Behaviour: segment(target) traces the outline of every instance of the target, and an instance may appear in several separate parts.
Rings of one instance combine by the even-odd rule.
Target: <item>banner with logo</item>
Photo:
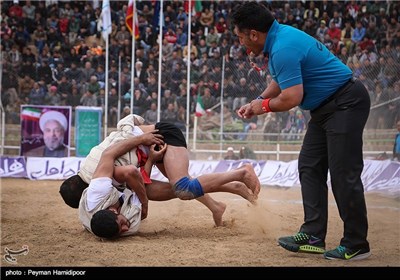
[[[64,180],[74,175],[76,175],[80,168],[81,162],[83,158],[70,157],[68,158],[44,158],[29,157],[27,160],[27,177],[32,180]]]
[[[0,177],[12,177],[21,178],[27,177],[26,166],[26,162],[24,157],[12,157],[2,156],[0,159]]]
[[[266,161],[259,161],[248,159],[244,159],[242,160],[227,160],[219,161],[218,164],[215,169],[214,172],[225,172],[230,171],[230,170],[239,168],[245,164],[249,163],[252,164],[252,165],[257,176],[260,176],[264,167],[266,163]]]
[[[216,172],[215,170],[219,162],[217,161],[205,161],[198,160],[194,161],[190,161],[189,164],[189,173],[191,177],[197,177],[203,174],[207,174],[211,173]],[[151,179],[157,180],[160,181],[168,182],[168,180],[159,170],[156,166],[154,166],[151,173]]]

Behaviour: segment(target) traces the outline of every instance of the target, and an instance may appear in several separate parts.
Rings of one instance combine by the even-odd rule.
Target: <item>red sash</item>
[[[136,150],[136,152],[138,159],[138,163],[143,180],[145,184],[149,184],[152,183],[150,177],[146,171],[145,172],[144,166],[148,158],[148,157],[145,152],[138,147]]]

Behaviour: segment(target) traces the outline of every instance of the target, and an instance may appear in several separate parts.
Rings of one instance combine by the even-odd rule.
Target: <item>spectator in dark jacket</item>
[[[29,99],[28,104],[36,105],[40,105],[44,104],[46,93],[42,87],[41,88],[38,82],[35,82],[33,88],[30,92],[28,97]]]

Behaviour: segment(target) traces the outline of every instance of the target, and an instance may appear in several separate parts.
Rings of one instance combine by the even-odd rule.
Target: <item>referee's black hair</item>
[[[244,1],[240,3],[233,7],[232,18],[232,25],[237,26],[240,31],[252,29],[261,32],[268,32],[271,26],[275,19],[273,15],[264,4],[256,1]]]

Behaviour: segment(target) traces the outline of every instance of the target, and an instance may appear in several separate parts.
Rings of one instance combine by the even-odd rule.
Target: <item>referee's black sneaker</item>
[[[329,250],[324,253],[324,257],[327,259],[334,260],[360,260],[368,258],[371,254],[370,250],[368,248],[354,249],[350,249],[340,245],[336,248],[332,250]]]
[[[325,242],[321,239],[308,234],[299,231],[296,235],[283,237],[279,238],[278,241],[279,245],[288,250],[294,252],[299,252],[312,253],[321,254],[325,252]]]

